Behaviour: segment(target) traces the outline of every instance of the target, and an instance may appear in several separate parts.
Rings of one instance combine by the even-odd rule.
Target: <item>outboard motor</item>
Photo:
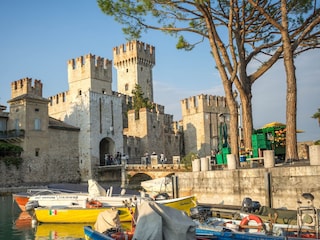
[[[261,207],[261,205],[259,201],[252,201],[252,211],[255,212],[259,211]]]
[[[26,209],[26,211],[33,211],[35,207],[36,208],[40,206],[39,205],[38,201],[28,201],[25,207]]]
[[[166,193],[161,193],[157,194],[154,198],[156,200],[165,200],[170,198],[170,196]]]
[[[198,207],[191,208],[190,211],[190,217],[194,220],[198,220],[200,222],[205,222],[208,218],[212,217],[212,214],[210,208],[202,207],[196,206]]]
[[[246,198],[243,199],[241,209],[242,211],[250,213],[253,211],[253,203],[251,198],[246,197]]]

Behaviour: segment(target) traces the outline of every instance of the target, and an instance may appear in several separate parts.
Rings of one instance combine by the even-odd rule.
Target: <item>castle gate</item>
[[[114,141],[110,138],[105,138],[100,141],[99,150],[100,162],[100,166],[102,166],[106,165],[106,157],[109,153],[110,154],[114,153],[115,145]]]

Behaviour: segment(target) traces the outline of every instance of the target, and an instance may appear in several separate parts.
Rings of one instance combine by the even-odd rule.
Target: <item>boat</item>
[[[183,211],[175,209],[153,201],[145,201],[138,206],[134,216],[132,218],[132,227],[131,231],[116,230],[112,233],[112,226],[114,229],[117,224],[113,226],[108,223],[113,221],[102,221],[102,219],[97,219],[94,228],[87,226],[84,227],[84,231],[86,240],[103,240],[126,239],[152,240],[165,239],[195,239],[195,224],[189,216]]]
[[[102,212],[110,209],[111,207],[87,208],[71,207],[67,207],[60,206],[56,207],[38,207],[34,209],[35,220],[40,223],[91,223],[95,222],[98,215]],[[122,207],[117,207],[120,216],[120,220],[123,222],[131,221],[130,211],[124,206]]]
[[[282,240],[315,239],[319,239],[318,234],[311,228],[299,228],[297,225],[291,226],[284,224],[276,224],[271,228],[273,229],[267,228],[268,224],[261,224],[261,225],[253,223],[242,225],[243,220],[239,223],[235,221],[230,221],[230,219],[219,219],[211,220],[210,224],[204,223],[199,223],[196,229],[196,236],[201,237],[223,240],[235,239],[258,240],[266,239],[267,240]],[[249,215],[254,216],[253,219],[258,217],[255,215]]]
[[[94,230],[92,227],[88,226],[84,226],[84,228],[85,240],[114,240],[114,238],[105,234],[99,232]]]
[[[221,218],[212,216],[211,208],[198,206],[190,210],[191,212],[191,217],[197,224],[197,235],[205,237],[214,237],[221,240],[228,239],[284,239],[320,239],[319,218],[319,210],[314,207],[314,196],[309,193],[303,193],[298,201],[298,207],[296,211],[281,209],[274,209],[262,207],[259,211],[249,212],[241,212],[238,214],[233,214],[233,208],[226,209],[222,209],[222,212],[232,213],[233,218]],[[213,209],[216,213],[220,211],[218,208]],[[238,216],[241,216],[239,221]]]
[[[86,240],[102,240],[121,239],[125,239],[129,240],[133,237],[136,220],[136,217],[133,212],[131,208],[129,207],[131,214],[131,228],[127,229],[123,228],[120,222],[119,212],[115,209],[111,209],[107,211],[102,212],[99,214],[93,227],[91,226],[84,226],[84,232]]]
[[[298,209],[298,213],[296,217],[298,220],[296,224],[289,221],[286,223],[277,223],[277,215],[269,215],[269,220],[263,220],[260,216],[253,213],[244,214],[242,219],[223,218],[213,217],[204,209],[196,210],[198,208],[191,209],[191,217],[197,224],[197,231],[196,229],[197,236],[210,237],[223,240],[226,239],[276,239],[319,239],[319,230],[318,213],[310,206],[300,206]]]
[[[143,181],[141,182],[141,186],[146,192],[146,194],[155,198],[158,194],[166,193],[170,196],[172,196],[172,181],[170,177],[161,177],[163,178],[159,178]]]
[[[16,203],[20,209],[22,211],[26,211],[26,205],[29,201],[32,196],[43,195],[47,196],[48,195],[59,194],[63,193],[72,192],[67,190],[63,190],[44,188],[38,188],[40,189],[34,188],[36,189],[27,189],[27,191],[25,192],[16,193],[12,194],[13,199]]]
[[[52,206],[50,207],[40,207],[34,208],[34,215],[37,221],[41,223],[91,223],[96,221],[98,214],[113,207],[111,206],[107,207],[103,206],[89,208],[84,206]],[[186,212],[186,214],[190,214],[190,209],[198,205],[195,196],[187,196],[178,198],[153,201],[156,202],[156,203],[180,210]],[[131,215],[129,209],[125,206],[128,205],[124,203],[122,207],[116,207],[119,212],[120,220],[122,222],[126,222],[131,221]],[[131,200],[128,201],[134,211],[136,206],[137,206],[144,202],[154,202],[150,200],[147,200],[137,203]]]
[[[38,207],[80,207],[84,208],[109,207],[119,207],[123,206],[123,202],[133,198],[137,199],[142,200],[142,197],[131,194],[125,194],[125,188],[118,196],[112,193],[113,189],[111,186],[107,191],[94,180],[90,179],[88,181],[88,193],[82,192],[63,193],[51,194],[36,194],[30,197],[25,207],[29,211]]]

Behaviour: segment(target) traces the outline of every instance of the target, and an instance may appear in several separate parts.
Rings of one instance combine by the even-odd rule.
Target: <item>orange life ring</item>
[[[101,202],[97,200],[90,200],[92,201],[88,201],[86,205],[87,208],[99,208],[103,206]]]
[[[260,232],[263,226],[263,222],[261,218],[260,217],[256,215],[251,215],[251,214],[247,216],[242,219],[240,223],[240,227],[243,228],[248,228],[245,226],[248,226],[249,221],[254,221],[256,222],[258,227],[257,226],[258,232]]]

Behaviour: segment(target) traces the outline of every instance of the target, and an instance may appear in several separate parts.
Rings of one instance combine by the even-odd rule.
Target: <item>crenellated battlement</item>
[[[201,112],[214,112],[219,111],[222,109],[226,109],[227,107],[226,98],[222,96],[215,96],[211,95],[201,94],[202,95],[194,96],[181,100],[182,116],[188,115],[192,113]]]
[[[112,79],[112,61],[92,54],[87,54],[87,55],[79,57],[75,59],[72,59],[68,61],[68,76],[69,82],[76,81],[80,79],[89,78],[93,78],[103,80],[111,81]]]
[[[62,92],[49,97],[50,98],[48,98],[50,102],[50,106],[59,105],[60,103],[60,105],[65,103],[68,99],[69,91],[64,91],[66,92]]]
[[[133,41],[126,43],[126,45],[123,44],[118,47],[114,47],[113,50],[113,54],[114,64],[116,67],[132,63],[136,63],[145,65],[150,66],[154,66],[155,64],[155,47],[148,44],[146,44],[140,41]]]
[[[42,91],[43,85],[40,80],[35,79],[34,81],[34,85],[32,85],[32,78],[24,78],[19,80],[18,80],[11,83],[11,98],[13,98],[26,94],[42,97]]]
[[[107,69],[112,65],[112,61],[107,59],[101,58],[103,57],[96,56],[90,53],[84,56],[77,57],[76,59],[72,59],[68,61],[68,68],[76,69],[80,69],[84,67],[85,66],[90,66],[91,68],[102,69]]]

